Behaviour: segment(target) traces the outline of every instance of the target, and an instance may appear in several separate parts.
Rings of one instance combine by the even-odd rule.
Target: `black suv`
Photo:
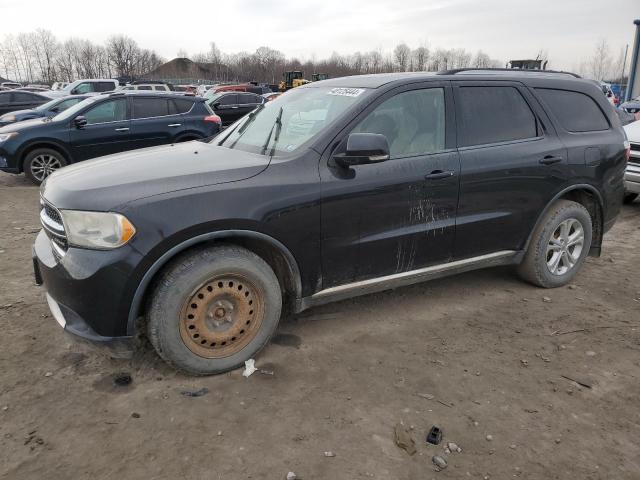
[[[265,102],[265,98],[254,93],[244,92],[220,92],[208,98],[207,103],[214,113],[222,119],[222,125],[225,127],[230,125]]]
[[[237,367],[266,346],[283,312],[297,312],[324,303],[488,266],[515,265],[523,278],[542,288],[560,287],[573,279],[589,255],[599,255],[604,233],[611,228],[622,205],[623,179],[629,148],[617,116],[596,85],[563,73],[480,71],[452,71],[437,75],[391,74],[338,78],[300,87],[258,108],[210,142],[176,145],[97,160],[89,167],[71,166],[53,174],[40,189],[42,230],[34,243],[36,283],[44,283],[52,314],[66,330],[99,341],[131,337],[146,323],[147,334],[160,356],[176,367],[197,374],[218,373]]]
[[[20,122],[0,128],[0,170],[18,174],[22,172],[35,183],[39,184],[52,172],[68,164],[92,158],[140,148],[212,137],[220,131],[222,121],[209,108],[202,98],[171,93],[139,92],[122,92],[92,96],[51,118],[41,118]]]
[[[41,94],[19,90],[9,90],[7,91],[0,91],[0,115],[14,111],[34,108],[49,101],[51,99]]]

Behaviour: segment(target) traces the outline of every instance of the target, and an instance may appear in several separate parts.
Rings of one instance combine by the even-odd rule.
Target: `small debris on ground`
[[[418,396],[425,399],[429,400],[433,400],[435,397],[435,396],[430,394],[424,393],[417,393],[417,397]]]
[[[47,372],[43,375],[46,377],[50,377],[54,374],[51,372]]]
[[[486,437],[485,437],[487,441],[491,441],[493,440],[493,436],[491,435],[486,435]]]
[[[245,378],[247,378],[253,374],[257,369],[255,366],[255,361],[254,359],[250,359],[246,361],[245,362],[245,368],[242,374]]]
[[[119,387],[124,387],[129,386],[132,382],[132,376],[128,373],[122,372],[122,373],[115,374],[113,378],[113,382],[114,386]]]
[[[447,444],[447,448],[448,448],[450,452],[455,453],[461,453],[462,451],[462,450],[456,443],[452,442],[448,442]]]
[[[286,480],[296,480],[298,479],[297,475],[293,472],[289,471],[286,476]]]
[[[445,469],[448,465],[445,459],[439,456],[433,456],[432,459],[433,464],[436,465],[437,468],[441,470]]]
[[[542,298],[543,302],[548,303],[549,303],[553,300],[550,297],[546,296],[545,296]]]
[[[438,445],[441,441],[442,437],[442,431],[439,427],[435,426],[433,426],[428,433],[426,438],[426,442],[434,445]]]
[[[325,457],[334,457],[337,455],[334,452],[330,451],[325,451],[324,454]]]
[[[400,423],[395,425],[394,432],[394,443],[400,448],[406,451],[410,455],[414,455],[416,451],[415,443],[408,430],[405,426]]]
[[[132,418],[136,418],[136,419],[141,417],[141,415],[139,413],[135,412],[134,411],[131,415]]]
[[[592,382],[586,379],[578,379],[570,377],[566,375],[561,375],[561,377],[576,383],[577,384],[586,388],[587,388],[591,389],[593,385]]]
[[[201,389],[193,391],[189,390],[185,390],[181,392],[182,395],[188,397],[200,397],[205,395],[209,393],[209,389],[206,387],[201,388]]]

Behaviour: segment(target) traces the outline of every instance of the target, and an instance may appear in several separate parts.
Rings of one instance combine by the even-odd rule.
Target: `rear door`
[[[217,106],[214,111],[222,120],[223,127],[231,124],[241,117],[239,113],[238,94],[236,93],[230,93],[224,95],[217,99],[215,103]]]
[[[130,140],[130,123],[127,111],[127,100],[123,97],[103,101],[90,107],[79,115],[86,117],[87,125],[78,129],[71,120],[70,129],[70,144],[72,148],[72,154],[75,161],[98,157],[128,150],[132,148]]]
[[[145,96],[130,96],[131,114],[130,137],[133,144],[131,148],[141,148],[171,143],[175,136],[180,132],[183,127],[182,115],[177,115],[170,99],[162,97],[146,97]]]
[[[386,93],[359,115],[334,143],[335,147],[323,158],[320,170],[322,186],[322,204],[321,208],[323,289],[359,280],[404,273],[434,264],[446,263],[451,259],[455,233],[455,216],[458,197],[458,156],[455,146],[455,128],[451,90],[447,82],[429,82],[428,84],[406,86]],[[348,135],[354,132],[384,134],[390,146],[390,160],[379,163],[342,168],[331,161],[332,154],[344,153]]]
[[[454,254],[456,259],[468,258],[498,251],[522,249],[537,219],[547,204],[568,179],[567,154],[552,124],[539,104],[527,89],[516,82],[454,82],[458,139],[461,166],[460,189]]]

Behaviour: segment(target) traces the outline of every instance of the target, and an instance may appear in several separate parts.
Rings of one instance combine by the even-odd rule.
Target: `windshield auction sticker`
[[[363,93],[365,89],[355,88],[333,88],[327,93],[332,95],[352,97],[356,97]]]

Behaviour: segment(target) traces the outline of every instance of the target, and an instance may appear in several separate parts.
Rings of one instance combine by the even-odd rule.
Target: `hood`
[[[56,172],[47,179],[41,189],[43,196],[56,207],[61,208],[103,211],[113,210],[137,199],[174,191],[238,181],[257,175],[268,166],[269,157],[195,141],[148,148],[86,161],[66,167]]]
[[[20,117],[24,115],[30,115],[28,114],[38,115],[38,112],[32,109],[27,109],[25,110],[19,110],[10,112],[0,116],[0,121],[4,121],[6,117],[11,116]]]
[[[44,123],[50,122],[49,118],[38,117],[38,118],[15,122],[1,128],[0,129],[0,133],[18,132],[30,129],[37,128]],[[18,112],[12,112],[13,114]]]
[[[629,141],[635,143],[640,143],[640,121],[636,121],[631,123],[624,126],[623,128],[626,134]]]

